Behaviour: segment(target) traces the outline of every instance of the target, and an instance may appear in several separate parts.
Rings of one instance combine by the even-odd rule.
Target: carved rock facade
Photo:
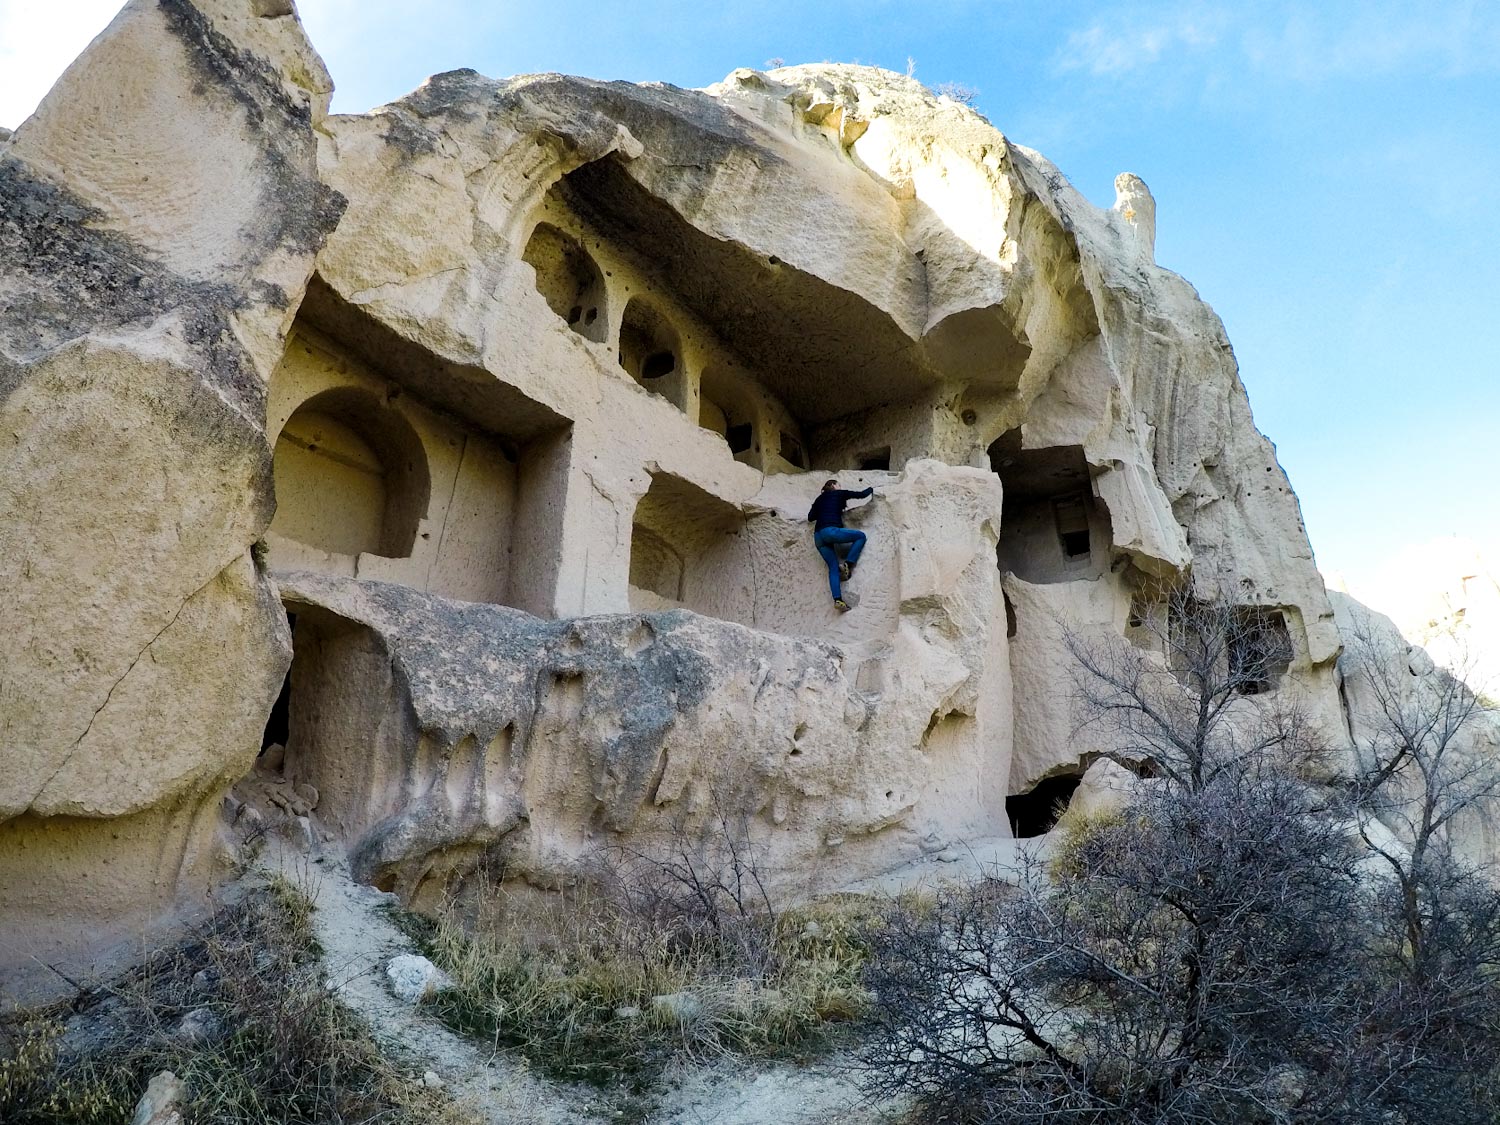
[[[975,838],[1010,834],[1006,797],[1085,770],[1058,621],[1127,633],[1163,581],[1190,579],[1263,611],[1292,642],[1279,690],[1342,732],[1334,674],[1339,638],[1288,481],[1253,421],[1222,324],[1185,281],[1153,264],[1155,203],[1139,178],[1120,176],[1113,210],[1090,206],[1042,156],[1013,144],[975,113],[886,71],[834,65],[738,72],[703,92],[541,75],[498,81],[457,70],[366,116],[327,116],[328,79],[294,16],[239,0],[133,0],[0,151],[5,309],[0,315],[0,566],[5,581],[0,900],[8,964],[91,955],[222,875],[223,794],[254,769],[294,794],[311,836],[349,849],[361,878],[424,902],[482,862],[542,889],[566,883],[598,849],[710,834],[726,816],[745,822],[789,879],[831,886]],[[860,607],[836,614],[804,515],[823,479],[877,492],[850,517],[871,539],[854,581]]]

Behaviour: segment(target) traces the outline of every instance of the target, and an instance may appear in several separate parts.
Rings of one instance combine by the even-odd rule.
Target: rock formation
[[[1472,801],[1472,794],[1493,792],[1494,764],[1500,760],[1500,713],[1483,706],[1470,709],[1468,690],[1453,695],[1453,673],[1424,648],[1412,642],[1391,619],[1342,592],[1329,593],[1346,647],[1338,663],[1349,738],[1358,749],[1363,769],[1374,769],[1371,748],[1387,755],[1407,741],[1394,735],[1412,732],[1428,758],[1424,772],[1432,775],[1434,790],[1443,796],[1433,807],[1464,806],[1445,833],[1458,855],[1471,860],[1491,861],[1500,854],[1500,822],[1494,815],[1493,801]],[[1404,818],[1419,810],[1423,793],[1417,770],[1410,769],[1393,781],[1381,817],[1399,845],[1412,839]]]
[[[1474,541],[1458,537],[1445,537],[1403,548],[1383,565],[1352,588],[1338,575],[1332,585],[1388,616],[1404,636],[1425,648],[1440,665],[1462,669],[1471,685],[1492,694],[1500,691],[1500,577]]]
[[[258,0],[132,0],[0,151],[0,566],[4,780],[0,795],[0,963],[69,965],[186,903],[225,872],[235,781],[254,774],[300,816],[310,840],[348,849],[359,877],[421,903],[480,865],[539,888],[561,886],[602,848],[698,838],[742,822],[787,878],[831,886],[967,840],[1010,834],[1006,798],[1084,771],[1093,751],[1075,727],[1060,621],[1126,635],[1164,582],[1189,580],[1285,629],[1292,655],[1275,688],[1333,733],[1345,730],[1334,676],[1340,640],[1287,477],[1257,430],[1221,323],[1184,280],[1154,264],[1155,202],[1138,177],[1120,176],[1113,210],[1094,208],[1042,156],[1012,143],[973,111],[892,73],[846,65],[739,71],[704,91],[541,75],[497,81],[455,70],[364,116],[327,116],[330,83],[289,5]],[[877,495],[850,515],[872,543],[853,581],[861,606],[839,617],[803,516],[827,476]]]

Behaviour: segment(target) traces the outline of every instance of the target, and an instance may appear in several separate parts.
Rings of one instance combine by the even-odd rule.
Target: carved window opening
[[[889,471],[891,463],[891,448],[887,446],[860,454],[857,459],[857,467],[862,471]]]
[[[638,296],[627,303],[620,331],[619,364],[641,385],[668,398],[682,409],[685,403],[685,381],[682,377],[681,346],[677,331],[660,311]]]
[[[535,228],[522,257],[536,271],[536,286],[552,310],[581,336],[602,343],[607,329],[605,282],[599,268],[579,242],[551,224],[541,223]]]
[[[1070,559],[1087,557],[1090,552],[1090,540],[1089,523],[1085,497],[1080,495],[1053,500],[1053,512],[1059,538],[1064,555]]]
[[[1132,618],[1143,621],[1140,628],[1127,628],[1127,637],[1136,645],[1164,652],[1172,669],[1180,681],[1194,691],[1206,683],[1248,696],[1274,692],[1289,669],[1295,651],[1283,612],[1271,607],[1222,604],[1172,596],[1154,606],[1132,606]],[[1165,614],[1165,632],[1157,635],[1162,618]]]
[[[709,366],[703,373],[700,383],[700,401],[699,424],[723,437],[735,459],[760,467],[758,416],[753,395],[743,380],[716,366]]]
[[[395,558],[409,557],[428,503],[430,484],[425,453],[419,439],[400,413],[367,391],[339,387],[314,396],[292,413],[277,439],[273,460],[277,508],[271,531],[318,549],[341,555],[369,554]]]
[[[808,465],[806,454],[799,440],[785,430],[781,430],[779,434],[780,446],[780,455],[784,460],[798,468],[807,469]]]
[[[1292,645],[1284,618],[1280,611],[1266,607],[1240,606],[1231,610],[1226,647],[1226,656],[1231,683],[1240,694],[1255,695],[1273,691],[1289,669],[1292,656]]]
[[[1054,583],[1099,577],[1109,564],[1110,518],[1104,503],[1093,494],[1091,472],[1081,446],[1057,446],[1025,450],[1019,428],[1002,436],[988,449],[992,469],[1001,479],[1003,490],[1002,523],[997,548],[997,566],[1028,582]]]

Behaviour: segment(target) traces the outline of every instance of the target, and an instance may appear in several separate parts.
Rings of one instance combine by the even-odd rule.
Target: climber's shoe
[[[834,607],[840,612],[847,612],[852,608],[850,604],[841,598],[834,599]]]
[[[844,561],[840,561],[838,565],[841,580],[847,581],[852,573],[852,568],[850,564]]]

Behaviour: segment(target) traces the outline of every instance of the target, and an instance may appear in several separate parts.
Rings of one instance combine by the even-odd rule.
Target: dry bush
[[[427,1125],[459,1121],[447,1099],[402,1077],[379,1049],[360,1020],[337,1000],[323,974],[311,924],[312,903],[288,882],[277,880],[218,913],[195,939],[155,955],[131,973],[73,1001],[74,1017],[61,1009],[15,1021],[4,1028],[0,1049],[0,1119],[11,1125],[102,1125],[127,1122],[149,1078],[164,1069],[177,1073],[190,1091],[189,1120],[223,1124],[404,1122]],[[197,1042],[181,1033],[182,1020],[192,1012],[207,1030]]]
[[[952,101],[966,106],[973,107],[977,104],[979,89],[965,83],[953,81],[941,82],[933,88],[935,93]]]
[[[1467,663],[1416,676],[1405,641],[1356,626],[1338,665],[1346,680],[1358,684],[1375,705],[1357,740],[1355,768],[1344,782],[1356,808],[1359,834],[1371,858],[1368,876],[1376,890],[1368,921],[1378,936],[1369,949],[1367,974],[1382,983],[1368,1021],[1371,1041],[1383,1048],[1362,1060],[1371,1080],[1395,1091],[1401,1109],[1415,1119],[1491,1123],[1500,1117],[1500,891],[1494,866],[1480,867],[1462,839],[1475,822],[1492,822],[1500,810],[1500,766],[1474,736],[1495,719],[1491,704],[1466,684]]]
[[[129,1071],[73,1059],[65,1068],[59,1057],[59,1041],[64,1031],[60,1018],[44,1015],[18,1020],[6,1026],[0,1044],[0,1121],[22,1125],[47,1122],[62,1122],[89,1125],[130,1121],[136,1094]]]
[[[1466,863],[1452,841],[1462,817],[1494,814],[1500,769],[1462,749],[1484,703],[1451,676],[1413,685],[1405,655],[1354,650],[1343,671],[1364,678],[1382,713],[1357,749],[1358,774],[1315,786],[1306,778],[1328,775],[1328,759],[1304,720],[1275,697],[1275,675],[1286,655],[1278,637],[1238,607],[1193,600],[1178,591],[1157,616],[1151,653],[1118,639],[1069,637],[1084,716],[1111,740],[1105,754],[1149,778],[1125,807],[1111,816],[1065,818],[1050,861],[1028,863],[1017,893],[1005,897],[983,887],[942,894],[926,912],[895,911],[876,934],[867,979],[876,996],[865,1080],[873,1092],[916,1094],[933,1119],[949,1122],[1306,1122],[1494,1125],[1500,1111],[1500,893],[1494,874]]]
[[[1104,736],[1103,754],[1148,778],[1118,814],[1064,817],[1050,861],[1030,861],[1014,895],[977,887],[944,892],[926,913],[895,912],[876,933],[867,980],[877,997],[864,1079],[876,1094],[916,1094],[932,1118],[947,1122],[1433,1122],[1491,1125],[1500,1118],[1500,892],[1493,875],[1464,862],[1453,836],[1463,820],[1493,817],[1500,788],[1497,763],[1465,750],[1485,703],[1452,675],[1413,680],[1406,651],[1381,651],[1369,637],[1357,637],[1341,665],[1380,705],[1373,729],[1359,734],[1355,776],[1340,778],[1308,721],[1276,693],[1289,654],[1283,635],[1263,611],[1172,589],[1133,621],[1136,640],[1068,633],[1083,718]]]
[[[867,947],[865,928],[875,912],[855,899],[780,910],[743,835],[726,829],[714,841],[690,852],[617,854],[588,888],[541,908],[507,909],[505,889],[486,890],[498,921],[465,925],[451,909],[420,936],[427,952],[457,983],[433,1002],[449,1026],[519,1052],[535,1067],[551,1077],[610,1085],[647,1086],[672,1057],[702,1058],[732,1052],[762,1055],[814,1051],[827,1043],[832,1025],[858,1018],[867,1000],[859,978]]]
[[[877,996],[874,1034],[865,1052],[867,1082],[877,1093],[917,1093],[933,1111],[952,1121],[1272,1121],[1282,1109],[1266,1079],[1281,1064],[1314,1070],[1336,1049],[1358,943],[1352,851],[1335,823],[1309,810],[1295,785],[1272,779],[1222,774],[1196,793],[1148,793],[1122,816],[1080,827],[1058,863],[1030,866],[1019,889],[1007,896],[983,887],[943,894],[925,918],[896,913],[878,934],[868,981]]]

